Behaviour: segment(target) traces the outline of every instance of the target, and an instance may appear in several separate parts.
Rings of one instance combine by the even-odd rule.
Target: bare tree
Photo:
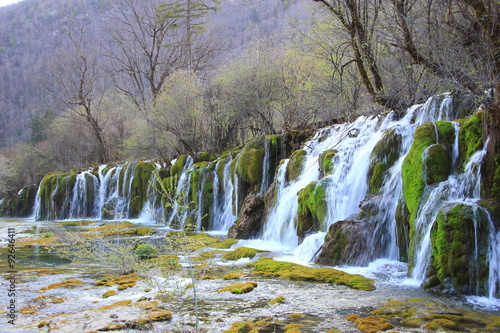
[[[67,50],[61,50],[55,55],[54,60],[50,65],[48,71],[50,78],[50,86],[47,87],[48,91],[72,111],[68,113],[71,121],[84,122],[89,126],[98,144],[97,151],[98,162],[103,163],[108,162],[108,153],[105,139],[103,135],[103,121],[100,116],[101,114],[100,103],[103,95],[103,91],[100,86],[103,73],[97,65],[96,54],[92,48],[93,43],[89,37],[85,32],[87,24],[75,31],[69,30],[67,35],[71,42],[71,49]]]
[[[221,37],[215,34],[204,35],[203,39],[197,37],[203,30],[201,18],[208,13],[209,7],[205,6],[203,1],[190,1],[187,8],[181,0],[164,1],[156,0],[147,1],[135,0],[115,1],[117,9],[112,13],[110,34],[112,43],[110,47],[104,46],[105,54],[110,61],[112,75],[115,79],[115,85],[124,93],[131,98],[140,110],[144,111],[149,109],[149,104],[156,99],[169,75],[176,69],[189,68],[196,72],[205,68],[212,54],[221,48]]]

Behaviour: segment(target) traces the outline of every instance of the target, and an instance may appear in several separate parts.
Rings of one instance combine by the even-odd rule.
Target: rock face
[[[258,193],[251,193],[246,198],[243,204],[239,218],[228,231],[228,238],[245,239],[256,237],[259,233],[262,226],[264,213],[264,199],[262,194]]]
[[[32,215],[36,192],[37,190],[35,186],[27,186],[22,189],[19,193],[5,199],[0,202],[0,216],[21,217],[28,217]]]
[[[336,265],[364,265],[370,262],[370,258],[369,254],[374,250],[368,242],[369,237],[373,231],[373,227],[369,224],[365,222],[352,219],[337,222],[331,225],[327,234],[322,248],[316,259],[317,264],[338,266]]]

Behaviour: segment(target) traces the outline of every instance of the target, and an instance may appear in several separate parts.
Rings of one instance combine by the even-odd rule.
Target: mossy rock
[[[458,138],[460,160],[459,164],[463,167],[474,153],[482,149],[483,147],[483,130],[482,132],[483,123],[484,111],[480,111],[462,120],[459,132],[459,140]]]
[[[207,152],[202,152],[198,154],[198,159],[197,157],[198,162],[210,162],[216,160],[218,157],[218,155],[213,153]]]
[[[68,280],[61,282],[48,285],[48,286],[42,288],[37,292],[42,293],[43,293],[49,290],[60,288],[63,288],[82,285],[84,283],[80,280]]]
[[[238,242],[236,239],[232,238],[228,238],[223,241],[224,242],[213,244],[212,247],[219,249],[228,249],[230,248]]]
[[[286,179],[287,181],[291,181],[295,180],[299,177],[303,170],[303,166],[304,158],[305,157],[307,153],[306,151],[301,149],[302,150],[297,150],[293,152],[290,158],[290,160],[287,167],[286,174]]]
[[[331,174],[333,170],[333,160],[335,156],[338,152],[338,150],[332,149],[327,149],[320,154],[318,158],[319,167],[320,171],[320,175],[323,177],[327,176]]]
[[[132,180],[131,187],[131,200],[129,204],[129,216],[133,218],[137,217],[141,211],[147,198],[147,191],[153,171],[156,170],[156,165],[151,162],[138,162],[135,167],[134,175]]]
[[[269,301],[268,304],[269,305],[281,304],[285,303],[285,297],[283,296],[279,296]]]
[[[113,290],[110,290],[106,291],[104,294],[103,292],[102,298],[107,298],[118,294],[117,291]]]
[[[447,151],[451,151],[455,136],[455,128],[452,123],[445,121],[439,121],[435,123],[428,122],[424,124],[417,129],[414,135],[414,140],[410,149],[403,163],[402,169],[403,189],[405,204],[408,211],[409,227],[409,236],[410,242],[408,252],[408,257],[410,260],[410,271],[412,268],[416,241],[415,236],[416,228],[414,224],[419,208],[421,200],[427,181],[424,170],[429,170],[433,163],[440,164],[447,163],[442,160],[432,160],[426,157],[426,152],[430,146],[438,144],[443,145]],[[436,172],[439,177],[443,178],[443,172]]]
[[[258,253],[268,252],[269,251],[265,251],[246,247],[240,247],[232,251],[228,252],[222,257],[226,260],[237,260],[243,258],[252,258]]]
[[[402,145],[402,136],[394,130],[387,130],[384,134],[381,140],[378,141],[370,155],[370,165],[368,173],[369,185],[369,190],[371,194],[375,194],[379,193],[381,186],[382,188],[384,178],[388,169],[392,167],[399,157]]]
[[[361,332],[368,333],[373,333],[382,331],[386,331],[395,327],[393,324],[389,323],[388,319],[383,317],[375,316],[369,316],[365,318],[358,318],[355,322],[357,327]]]
[[[170,169],[170,176],[176,176],[176,175],[180,176],[185,166],[188,156],[186,155],[182,155],[178,157]]]
[[[424,173],[423,177],[427,185],[431,185],[447,180],[451,172],[452,164],[452,158],[449,151],[446,148],[446,147],[440,144],[436,144],[428,147],[424,154],[423,158],[424,166]]]
[[[298,192],[298,212],[297,216],[298,220],[297,227],[297,234],[301,240],[309,233],[324,229],[326,227],[325,223],[327,211],[327,204],[325,190],[328,180],[324,180],[320,182],[312,182]]]
[[[258,137],[246,143],[236,159],[234,159],[231,165],[231,176],[235,173],[239,175],[249,186],[260,186],[263,174],[263,162],[265,154],[265,137]]]
[[[465,294],[474,294],[485,290],[476,290],[476,288],[486,285],[489,270],[486,266],[488,249],[488,219],[485,213],[469,205],[447,205],[439,211],[431,233],[432,251],[431,267],[435,269],[436,275],[442,286],[448,288],[452,287]]]
[[[248,322],[239,322],[233,323],[230,329],[223,331],[223,333],[258,333],[259,331],[257,330],[252,322],[246,321]]]
[[[360,275],[349,274],[332,268],[318,268],[308,267],[288,262],[275,261],[269,258],[261,258],[252,264],[254,273],[265,276],[285,278],[293,280],[310,281],[323,282],[348,286],[352,288],[367,291],[375,290],[374,280],[366,278]]]
[[[258,285],[256,282],[245,282],[243,283],[238,283],[227,286],[217,291],[218,293],[225,292],[230,292],[233,294],[241,294],[248,293],[254,290]]]

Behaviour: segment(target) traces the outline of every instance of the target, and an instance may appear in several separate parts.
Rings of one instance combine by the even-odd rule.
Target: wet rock
[[[259,193],[250,193],[245,199],[239,218],[228,231],[228,237],[238,239],[246,239],[256,237],[259,233],[263,222],[264,210],[264,202],[263,195]]]
[[[370,260],[369,254],[375,250],[368,241],[373,233],[373,225],[362,221],[354,220],[343,220],[335,223],[331,225],[325,239],[325,241],[317,258],[316,263],[324,265],[362,265],[367,264]]]

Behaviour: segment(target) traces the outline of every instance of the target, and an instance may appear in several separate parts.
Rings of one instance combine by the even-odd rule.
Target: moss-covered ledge
[[[364,291],[372,291],[376,289],[375,287],[374,280],[366,278],[360,275],[355,275],[331,268],[318,268],[308,267],[293,263],[288,262],[276,261],[270,258],[260,258],[259,260],[253,263],[253,272],[256,274],[269,277],[278,277],[293,280],[322,282],[347,286],[356,289]]]

